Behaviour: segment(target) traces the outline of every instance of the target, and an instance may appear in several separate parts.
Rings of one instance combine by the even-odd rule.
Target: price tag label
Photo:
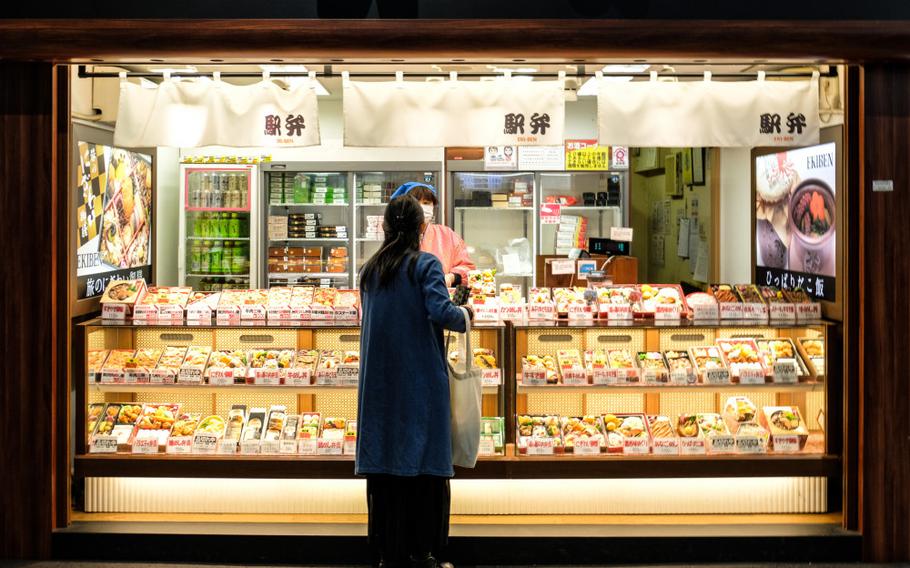
[[[193,437],[192,449],[192,453],[207,454],[215,454],[218,447],[219,438],[213,434],[203,433],[198,433]],[[233,442],[230,452],[218,452],[221,453],[234,453],[236,446],[236,442]]]
[[[338,386],[338,376],[337,369],[318,369],[316,372],[316,385],[327,386]]]
[[[131,445],[131,450],[133,454],[153,454],[158,453],[158,439],[154,437],[152,438],[136,438]]]
[[[769,319],[774,320],[795,321],[796,317],[796,307],[794,304],[782,303],[772,303],[769,307]]]
[[[281,379],[280,369],[254,369],[254,384],[267,386],[280,385]]]
[[[649,368],[642,369],[643,382],[646,384],[664,384],[668,382],[668,373],[664,370]]]
[[[481,439],[479,446],[478,455],[483,456],[492,456],[496,455],[495,448],[495,444],[494,440],[490,439]]]
[[[746,367],[739,370],[739,380],[740,384],[749,385],[765,384],[766,381],[765,376],[765,370],[761,368]]]
[[[268,313],[264,305],[242,305],[240,311],[240,315],[241,319],[251,319],[255,320],[266,319]]]
[[[807,303],[805,304],[796,304],[797,315],[797,319],[802,320],[813,320],[821,318],[821,305],[818,303]]]
[[[650,447],[648,438],[645,436],[640,437],[623,437],[623,453],[633,455],[647,454],[650,453]]]
[[[339,366],[337,369],[337,375],[338,383],[343,386],[357,386],[359,382],[359,366]]]
[[[150,383],[150,378],[149,371],[146,369],[128,369],[124,371],[123,376],[124,382],[129,384],[142,383]]]
[[[276,455],[279,453],[280,445],[278,440],[263,440],[260,446],[262,454],[271,455]]]
[[[90,453],[116,453],[118,450],[118,441],[116,437],[112,436],[94,436],[90,446]]]
[[[482,385],[485,386],[498,386],[502,384],[502,373],[501,369],[484,369],[481,371]]]
[[[240,453],[246,455],[259,454],[261,450],[261,445],[260,440],[242,440],[240,443]]]
[[[311,319],[311,311],[309,306],[301,306],[299,307],[294,307],[290,308],[290,318],[294,320],[307,320]]]
[[[473,307],[475,315],[475,321],[499,321],[499,310],[495,302],[485,304],[475,304]]]
[[[765,450],[763,442],[758,436],[742,436],[736,438],[736,448],[739,453],[748,454],[764,453]]]
[[[522,373],[522,384],[526,386],[544,386],[547,384],[546,379],[546,369],[530,368],[525,368]]]
[[[317,455],[342,455],[344,448],[344,441],[341,439],[329,440],[323,439],[319,439],[317,445]]]
[[[525,318],[525,306],[521,304],[500,305],[500,318],[504,320],[521,320]]]
[[[706,453],[706,449],[704,440],[700,438],[690,438],[680,438],[679,443],[679,453],[683,455],[703,455]]]
[[[774,362],[773,369],[773,382],[781,384],[794,384],[798,382],[798,369],[797,362],[793,359],[788,359],[782,358]]]
[[[184,315],[184,308],[178,305],[163,305],[158,307],[158,317],[164,319],[173,320],[182,319]]]
[[[743,315],[742,303],[724,302],[719,304],[720,316],[721,319],[742,319]]]
[[[157,318],[159,314],[158,309],[154,305],[144,304],[140,304],[135,307],[133,314],[133,318],[136,320],[144,320]]]
[[[187,320],[192,320],[196,321],[203,320],[211,320],[212,316],[212,310],[209,306],[200,303],[200,305],[192,305],[187,308],[186,316]]]
[[[100,382],[103,384],[109,384],[120,383],[124,382],[124,374],[122,370],[112,369],[103,369],[100,376]]]
[[[291,309],[288,307],[281,307],[279,308],[268,308],[267,313],[267,318],[270,320],[291,320]]]
[[[673,438],[655,438],[653,441],[653,454],[658,455],[679,455],[679,444],[677,439]]]
[[[594,368],[592,371],[592,381],[594,385],[612,385],[618,383],[618,374],[616,369],[602,368]]]
[[[751,320],[763,320],[768,319],[768,309],[766,305],[761,303],[743,303],[743,318]]]
[[[203,371],[201,368],[185,367],[181,367],[177,379],[177,383],[194,384],[202,384],[203,380]]]
[[[238,440],[222,439],[220,440],[216,440],[217,446],[217,454],[223,454],[232,455],[237,452],[238,444]],[[194,440],[194,453],[197,453],[196,445]],[[201,452],[204,453],[212,453],[210,452]]]
[[[102,319],[125,320],[127,312],[127,306],[124,304],[105,304],[102,309]]]
[[[528,318],[532,320],[552,320],[556,319],[556,311],[555,307],[552,303],[540,304],[534,303],[536,304],[529,304],[527,308]]]
[[[636,384],[640,383],[642,378],[640,369],[634,368],[624,368],[620,369],[614,369],[618,379],[617,383],[632,384]]]
[[[178,437],[172,437],[168,439],[166,450],[167,453],[178,454],[187,454],[192,452],[193,446],[193,437],[187,436],[180,436]]]
[[[550,270],[552,275],[564,275],[575,274],[575,260],[550,260]]]
[[[780,453],[798,453],[800,449],[800,443],[799,436],[793,435],[774,435],[772,438],[772,442],[774,447],[774,451]]]
[[[150,371],[150,383],[159,384],[173,384],[176,379],[176,371],[172,369],[154,369]]]
[[[697,304],[691,307],[693,315],[693,319],[698,320],[715,320],[720,319],[720,311],[717,304]]]
[[[563,384],[568,385],[587,385],[588,383],[587,375],[585,370],[572,368],[573,369],[564,369],[562,372],[563,380]]]
[[[607,318],[610,320],[629,320],[633,319],[633,313],[630,304],[606,304],[606,310]],[[602,306],[601,311],[603,314],[604,310]]]
[[[709,440],[711,453],[731,453],[735,451],[736,447],[735,441],[733,437],[728,435],[717,435],[719,436],[710,437]]]
[[[349,440],[345,439],[343,447],[343,455],[356,455],[356,439]]]
[[[221,320],[227,320],[240,319],[241,315],[240,306],[221,306],[217,308],[217,312],[216,319]]]
[[[676,320],[681,318],[681,306],[677,304],[659,304],[655,306],[655,320]]]
[[[600,448],[600,440],[593,438],[580,438],[575,440],[574,445],[574,451],[575,455],[598,455],[601,453]]]
[[[330,320],[334,319],[334,311],[331,307],[323,306],[312,306],[310,314],[310,318],[314,320]]]
[[[209,384],[213,385],[230,386],[234,384],[234,369],[228,368],[212,368],[209,372]]]
[[[588,321],[593,320],[594,313],[592,307],[586,304],[582,305],[578,304],[573,304],[568,307],[568,318],[571,320],[583,320]]]
[[[298,441],[291,439],[280,440],[279,449],[279,454],[294,454],[298,453]]]
[[[312,376],[311,369],[307,368],[289,368],[287,372],[285,384],[291,386],[307,386],[311,384],[312,380]]]
[[[529,438],[527,444],[527,451],[528,455],[551,455],[554,453],[555,441],[553,438]]]
[[[695,376],[693,372],[681,368],[671,371],[670,376],[670,382],[676,385],[686,385],[695,383]]]
[[[706,369],[704,374],[705,384],[718,385],[730,384],[730,375],[729,370],[723,368]]]
[[[315,438],[304,439],[298,440],[298,453],[302,455],[317,455],[318,447],[318,440]]]

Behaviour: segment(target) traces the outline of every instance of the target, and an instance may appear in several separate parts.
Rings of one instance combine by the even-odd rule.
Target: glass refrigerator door
[[[533,283],[536,243],[535,198],[535,177],[534,173],[496,172],[452,172],[453,220],[455,230],[465,241],[471,258],[479,269],[496,269],[496,283],[508,282],[519,285],[525,290]]]
[[[626,174],[610,172],[575,172],[567,173],[544,172],[540,174],[540,203],[562,203],[560,224],[541,224],[539,231],[540,239],[539,252],[546,255],[567,255],[572,248],[588,249],[587,239],[591,237],[609,238],[612,226],[624,226],[624,205],[626,198]]]
[[[183,212],[180,221],[181,230],[179,269],[181,284],[200,290],[244,289],[256,286],[254,269],[257,259],[256,243],[250,239],[256,232],[254,215],[257,190],[256,166],[231,165],[227,166],[181,166],[181,199]]]
[[[299,283],[310,283],[345,288],[350,286],[350,265],[349,261],[350,239],[349,174],[344,172],[276,171],[267,170],[264,177],[266,186],[264,193],[268,204],[266,273],[269,287]]]
[[[393,192],[401,185],[407,182],[424,182],[438,188],[437,179],[438,172],[410,171],[367,171],[354,173],[355,200],[354,215],[355,238],[354,251],[354,277],[356,282],[363,264],[378,251],[384,238],[382,227],[385,208]],[[442,216],[440,211],[442,207],[441,195],[437,195],[438,203],[435,213],[435,222],[441,222]]]

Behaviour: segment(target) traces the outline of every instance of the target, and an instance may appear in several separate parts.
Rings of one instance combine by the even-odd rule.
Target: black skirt
[[[406,562],[410,556],[421,557],[429,553],[438,556],[447,543],[449,530],[450,490],[448,478],[427,475],[412,477],[385,475],[367,475],[367,494],[369,518],[368,534],[375,561],[381,556],[388,563]]]

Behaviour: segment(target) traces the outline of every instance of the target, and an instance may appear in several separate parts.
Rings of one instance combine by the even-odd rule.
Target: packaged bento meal
[[[761,293],[755,284],[737,284],[735,287],[736,292],[740,300],[745,303],[763,304],[764,302]]]
[[[200,415],[196,414],[191,414],[181,413],[178,417],[173,426],[171,434],[172,437],[184,437],[193,436],[200,421]]]
[[[528,355],[523,360],[523,372],[532,371],[543,371],[545,375],[545,384],[558,384],[559,380],[559,376],[557,363],[555,359],[552,355],[539,356],[535,355]]]
[[[519,415],[517,424],[518,430],[518,443],[520,452],[526,452],[529,445],[533,445],[532,440],[538,439],[547,440],[547,446],[550,448],[562,447],[560,421],[557,416],[549,415]]]
[[[689,352],[699,374],[703,376],[706,371],[713,369],[725,369],[726,367],[720,348],[716,346],[699,346],[690,348]]]
[[[716,342],[720,348],[732,376],[736,378],[741,376],[744,370],[748,369],[761,373],[766,373],[756,342],[752,339],[718,339]]]
[[[244,370],[248,364],[246,352],[241,350],[217,350],[212,352],[208,360],[208,370],[224,368]]]
[[[310,349],[302,349],[297,352],[296,358],[294,363],[294,367],[299,368],[303,368],[315,371],[319,356],[319,351]]]
[[[212,348],[208,346],[192,346],[187,349],[186,354],[181,367],[186,368],[192,368],[202,370],[204,370],[210,354],[211,354]]]
[[[156,368],[161,369],[176,370],[181,366],[186,357],[187,347],[182,347],[168,346],[163,351],[158,361]]]
[[[249,352],[249,367],[252,369],[285,369],[291,367],[296,358],[296,353],[294,350],[284,349],[280,350],[272,349],[257,349]]]
[[[143,348],[138,350],[124,362],[124,369],[140,369],[149,370],[155,368],[164,350],[153,348]]]
[[[712,284],[709,288],[710,293],[713,295],[718,303],[732,303],[737,304],[743,302],[735,292],[733,287],[728,284]]]
[[[775,363],[779,360],[793,360],[797,366],[797,375],[801,377],[808,375],[807,367],[799,355],[796,347],[790,338],[764,339],[761,338],[756,340],[764,364],[767,369],[773,369]]]
[[[113,349],[109,354],[101,368],[102,372],[106,370],[123,370],[129,361],[133,358],[135,351],[131,349]]]
[[[146,294],[140,303],[144,305],[185,307],[192,293],[192,288],[185,287],[149,286]]]
[[[600,417],[595,415],[588,415],[580,417],[561,417],[560,421],[562,434],[566,451],[573,451],[577,440],[594,440],[601,449],[605,447],[606,443],[606,437]]]
[[[229,412],[227,421],[225,425],[224,434],[224,438],[236,441],[240,440],[242,430],[246,421],[246,405],[234,405]]]
[[[320,437],[321,414],[317,413],[305,413],[301,415],[298,427],[298,439],[316,439]]]

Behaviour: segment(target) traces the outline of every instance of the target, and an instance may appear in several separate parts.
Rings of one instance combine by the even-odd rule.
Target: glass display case
[[[522,286],[525,290],[533,284],[534,270],[534,256],[537,249],[537,227],[535,174],[530,172],[494,172],[454,171],[451,175],[451,224],[456,232],[465,240],[471,258],[479,269],[495,269],[497,283],[507,282]]]
[[[354,274],[355,282],[362,266],[379,248],[384,238],[382,227],[385,208],[392,194],[401,185],[407,182],[422,182],[436,187],[439,202],[435,212],[435,222],[441,222],[442,217],[443,197],[441,189],[437,182],[438,171],[427,171],[437,169],[437,164],[426,164],[424,169],[415,168],[409,171],[359,171],[353,173],[353,182],[355,190],[354,221],[355,232],[354,253]],[[398,167],[407,167],[406,163]]]
[[[626,226],[628,219],[628,185],[627,174],[622,172],[539,172],[540,203],[561,203],[561,218],[559,224],[540,224],[538,229],[539,239],[539,254],[555,255],[567,255],[572,248],[587,249],[587,238],[594,237],[610,238],[610,228]]]
[[[228,288],[247,288],[257,286],[257,240],[258,174],[256,165],[181,165],[181,214],[179,224],[180,233],[178,263],[180,284],[200,290],[215,291]]]
[[[303,283],[312,283],[348,287],[351,279],[349,255],[351,242],[350,225],[350,174],[343,171],[334,171],[330,168],[314,170],[303,164],[267,164],[263,166],[264,180],[264,202],[268,203],[265,240],[267,244],[264,256],[266,277],[269,286]]]

